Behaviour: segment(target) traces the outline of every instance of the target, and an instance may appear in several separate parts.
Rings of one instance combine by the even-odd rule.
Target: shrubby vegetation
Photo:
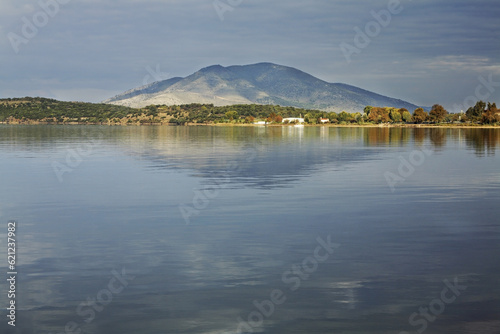
[[[0,99],[0,122],[11,123],[31,123],[84,124],[119,124],[123,125],[158,124],[182,125],[187,124],[216,124],[220,123],[235,124],[251,124],[257,121],[262,121],[268,124],[284,124],[283,119],[288,117],[301,118],[308,124],[321,124],[323,120],[328,119],[329,123],[342,125],[353,124],[430,124],[453,123],[482,124],[500,124],[500,112],[495,103],[487,103],[479,101],[465,113],[459,114],[450,114],[442,106],[437,104],[432,107],[429,113],[420,107],[411,112],[404,108],[377,107],[367,106],[362,112],[350,113],[343,111],[339,113],[272,105],[236,105],[217,107],[211,104],[194,104],[174,106],[154,105],[139,109],[107,104],[97,104],[77,102],[66,102],[42,98],[32,98]]]
[[[252,123],[256,120],[263,120],[269,123],[281,123],[284,117],[299,117],[308,113],[321,113],[316,110],[301,109],[292,107],[285,107],[269,105],[237,105],[217,107],[211,104],[194,104],[174,106],[154,105],[139,109],[125,107],[108,104],[97,104],[77,102],[66,102],[43,98],[28,98],[0,99],[0,122],[13,123],[54,123],[63,124],[67,123],[102,124],[169,124],[180,125],[188,123],[208,124],[227,123]]]
[[[5,122],[25,122],[34,121],[50,123],[63,123],[67,122],[90,123],[103,123],[113,119],[119,119],[134,115],[140,114],[139,110],[131,108],[107,104],[98,104],[78,102],[70,102],[58,101],[53,99],[25,97],[27,98],[18,98],[0,99],[0,121]]]

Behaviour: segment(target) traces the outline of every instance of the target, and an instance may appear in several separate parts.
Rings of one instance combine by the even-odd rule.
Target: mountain
[[[366,105],[405,108],[411,111],[418,107],[405,101],[384,96],[350,85],[339,83],[329,83],[299,70],[294,68],[270,63],[260,63],[249,65],[224,67],[219,65],[210,66],[202,69],[191,75],[184,78],[177,77],[133,89],[102,102],[131,107],[143,107],[149,105],[175,105],[195,103],[211,103],[217,106],[237,104],[274,104],[279,105],[339,112],[344,110],[348,112],[361,112]]]

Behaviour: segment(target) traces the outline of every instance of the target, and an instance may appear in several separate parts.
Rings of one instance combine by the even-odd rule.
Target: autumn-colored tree
[[[433,105],[429,114],[430,117],[433,121],[438,123],[443,121],[448,113],[441,105],[437,104]]]
[[[482,123],[485,124],[491,124],[495,123],[500,122],[500,110],[496,108],[495,104],[492,105],[488,104],[488,109],[487,111],[483,113],[482,119]]]
[[[447,121],[452,122],[457,122],[461,120],[462,113],[449,113],[446,117]]]
[[[267,122],[272,123],[270,122],[281,123],[283,119],[283,117],[282,116],[275,113],[276,112],[271,112],[266,120]]]
[[[377,107],[373,107],[370,112],[368,116],[368,119],[373,122],[380,123],[386,122],[390,122],[390,118],[388,109]]]
[[[252,116],[247,116],[245,119],[245,123],[250,124],[254,123],[255,118]]]
[[[423,108],[416,108],[413,114],[413,119],[415,123],[421,123],[425,122],[428,118],[428,116],[427,112],[425,112]]]

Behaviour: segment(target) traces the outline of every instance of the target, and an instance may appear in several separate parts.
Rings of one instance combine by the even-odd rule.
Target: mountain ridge
[[[333,111],[361,112],[366,105],[414,109],[419,107],[406,101],[381,95],[358,87],[342,83],[330,83],[313,76],[296,68],[265,62],[247,65],[234,65],[225,67],[220,65],[213,65],[205,67],[192,74],[185,77],[176,77],[132,89],[102,102],[131,107],[143,107],[154,104],[174,105],[196,103],[211,103],[217,106],[222,106],[236,104],[275,104],[286,106]]]

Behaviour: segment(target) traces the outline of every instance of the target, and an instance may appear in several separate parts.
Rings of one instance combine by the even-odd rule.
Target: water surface
[[[0,327],[6,333],[221,333],[253,332],[268,333],[392,333],[424,331],[428,333],[500,333],[500,207],[500,129],[467,129],[195,127],[20,126],[0,126],[0,146],[2,249],[6,249],[7,221],[18,220],[17,328],[8,327],[4,310]],[[335,245],[331,253],[321,245],[329,241]],[[124,271],[124,284],[113,278]],[[454,301],[444,303],[441,292],[448,287],[445,297]],[[419,313],[424,306],[430,313],[427,318]],[[6,286],[1,284],[0,295],[7,295]],[[459,286],[456,294],[448,286]]]

